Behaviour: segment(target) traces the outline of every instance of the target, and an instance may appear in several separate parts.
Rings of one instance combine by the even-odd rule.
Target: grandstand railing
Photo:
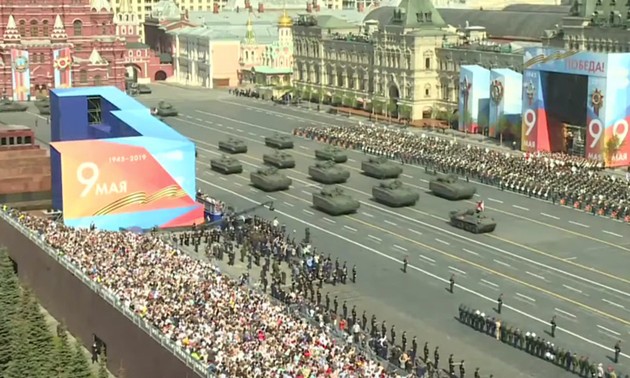
[[[87,286],[123,314],[131,321],[179,359],[198,375],[205,378],[213,378],[216,376],[209,372],[203,363],[194,358],[173,342],[167,338],[156,328],[137,314],[125,307],[118,298],[110,290],[99,285],[93,281],[84,273],[68,260],[63,253],[60,253],[44,242],[42,236],[20,224],[13,216],[6,212],[0,211],[0,217],[34,242],[37,246],[83,282]]]

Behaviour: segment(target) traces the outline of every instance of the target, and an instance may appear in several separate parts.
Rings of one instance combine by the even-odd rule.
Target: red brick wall
[[[24,193],[43,192],[51,190],[51,179],[50,160],[48,155],[48,151],[41,149],[33,149],[31,150],[10,150],[0,151],[0,194],[9,194]]]

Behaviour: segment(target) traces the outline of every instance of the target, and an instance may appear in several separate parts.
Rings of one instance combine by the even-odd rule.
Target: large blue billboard
[[[480,66],[474,65],[465,65],[460,68],[459,99],[458,110],[459,118],[458,123],[460,131],[465,131],[471,133],[477,133],[481,130],[487,128],[489,123],[490,91],[489,83],[490,81],[490,71]]]
[[[523,81],[522,74],[509,69],[492,69],[490,75],[490,85],[489,136],[494,137],[503,136],[507,133],[514,134],[521,122],[522,104],[522,93]]]

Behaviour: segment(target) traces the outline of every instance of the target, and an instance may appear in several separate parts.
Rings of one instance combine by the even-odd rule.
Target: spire
[[[89,60],[92,65],[101,65],[108,64],[108,62],[104,59],[102,57],[95,47],[93,49],[89,57]]]
[[[398,7],[394,12],[394,18],[392,22],[395,24],[401,25],[405,28],[442,28],[447,25],[433,4],[431,0],[402,0]]]
[[[250,13],[247,20],[246,29],[246,34],[245,39],[246,43],[250,44],[254,44],[255,42],[255,34],[253,29],[253,25],[251,17],[251,11]]]
[[[21,37],[17,28],[13,15],[9,15],[9,17],[7,25],[4,34],[3,38],[4,42],[17,42],[21,40]]]
[[[90,5],[91,9],[95,10],[98,12],[103,11],[108,12],[112,12],[112,8],[111,5],[108,0],[91,0]]]
[[[59,14],[57,14],[55,20],[53,28],[50,39],[52,40],[61,41],[65,40],[69,37],[68,36],[61,18]]]
[[[293,19],[289,16],[288,16],[286,8],[286,0],[284,2],[283,9],[283,13],[281,17],[279,18],[278,23],[278,27],[281,28],[291,28],[293,25]]]

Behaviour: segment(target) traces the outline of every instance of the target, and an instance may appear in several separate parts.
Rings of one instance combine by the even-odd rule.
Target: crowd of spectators
[[[209,373],[217,377],[267,377],[296,378],[327,377],[401,377],[395,373],[388,372],[384,366],[364,353],[354,345],[335,338],[324,325],[318,326],[301,317],[286,306],[247,286],[222,274],[216,265],[187,255],[174,247],[172,242],[151,233],[115,232],[85,229],[73,229],[51,220],[11,210],[4,209],[12,216],[74,265],[92,280],[106,288],[122,303],[156,328],[197,360],[207,365]],[[285,300],[298,305],[305,299],[293,293]]]
[[[407,164],[420,164],[432,170],[458,174],[509,190],[574,207],[596,214],[630,222],[630,173],[624,178],[602,173],[603,163],[560,153],[550,153],[540,152],[524,154],[495,150],[482,146],[421,134],[417,134],[403,129],[380,126],[357,125],[353,126],[300,127],[294,130],[295,135],[351,149],[360,150],[367,154],[373,154],[399,160]]]

